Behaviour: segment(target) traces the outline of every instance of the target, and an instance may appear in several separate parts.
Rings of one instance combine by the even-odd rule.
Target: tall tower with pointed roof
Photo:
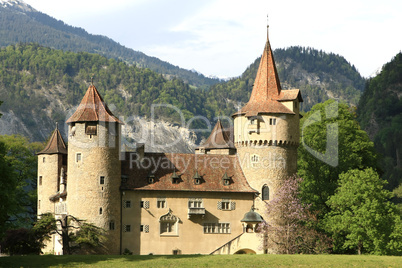
[[[62,170],[66,170],[67,164],[67,147],[57,126],[44,149],[38,153],[38,180],[37,184],[38,190],[38,215],[50,212],[54,212],[54,204],[49,198],[59,192],[59,180]]]
[[[255,205],[260,211],[264,209],[264,201],[268,201],[272,196],[279,181],[286,177],[296,173],[297,149],[299,142],[299,103],[303,101],[299,89],[289,90],[282,90],[271,47],[268,35],[251,95],[248,103],[237,112],[232,115],[234,119],[234,141],[244,174],[252,187],[260,193],[256,201]]]
[[[120,202],[121,167],[119,158],[120,154],[120,129],[122,122],[114,116],[105,103],[93,83],[87,91],[75,113],[66,121],[69,126],[68,166],[67,171],[68,213],[73,216],[87,221],[105,229],[107,233],[107,241],[105,245],[107,254],[120,254],[120,219],[121,215]]]

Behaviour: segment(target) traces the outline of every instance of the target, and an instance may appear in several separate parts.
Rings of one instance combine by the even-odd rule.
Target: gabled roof
[[[80,122],[88,122],[92,121],[99,122],[97,121],[106,122],[115,122],[123,124],[118,118],[114,116],[105,103],[94,85],[90,85],[79,106],[75,112],[65,123]]]
[[[67,147],[62,137],[57,125],[56,124],[56,128],[53,133],[50,139],[47,144],[43,150],[37,153],[37,155],[44,154],[67,154]]]
[[[233,116],[244,114],[248,117],[257,115],[260,113],[294,114],[296,114],[279,102],[281,101],[298,99],[302,101],[298,88],[297,90],[282,90],[276,67],[274,58],[268,37],[261,59],[260,64],[249,101],[241,110],[233,114]]]
[[[250,187],[242,171],[239,160],[236,155],[218,155],[196,154],[151,153],[146,153],[142,161],[138,160],[130,163],[130,160],[122,161],[122,175],[127,176],[127,183],[122,183],[121,190],[152,190],[175,191],[216,192],[237,192],[254,193],[256,191]],[[197,172],[200,177],[201,183],[196,185],[194,176]],[[225,185],[223,181],[225,173],[230,181],[229,185]],[[154,177],[154,182],[150,184],[148,178],[151,173]],[[174,173],[179,178],[173,179]],[[129,155],[124,159],[130,159]]]
[[[235,147],[231,139],[230,132],[223,129],[222,125],[220,120],[218,118],[218,120],[210,135],[206,141],[201,145],[200,144],[199,148],[212,149],[218,149],[235,148]]]

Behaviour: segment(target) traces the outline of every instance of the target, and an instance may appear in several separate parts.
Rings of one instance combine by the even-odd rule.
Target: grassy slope
[[[44,256],[30,256],[0,257],[0,267],[89,267],[93,266],[100,267],[295,267],[293,266],[302,267],[401,267],[402,263],[402,257],[387,256],[357,255],[219,255],[214,256],[194,255],[166,256],[104,256],[100,255],[84,256],[75,255],[73,256],[59,256],[48,255]]]

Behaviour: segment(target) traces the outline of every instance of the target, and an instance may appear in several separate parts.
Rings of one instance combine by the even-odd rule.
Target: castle
[[[295,174],[297,169],[297,148],[299,144],[299,104],[303,101],[299,89],[282,91],[268,37],[248,104],[233,115],[233,129],[224,129],[219,119],[208,139],[191,154],[163,153],[150,153],[145,151],[145,146],[138,144],[134,152],[122,152],[120,144],[122,122],[112,114],[93,84],[88,89],[76,111],[68,120],[68,149],[57,127],[46,146],[38,155],[38,216],[49,211],[57,217],[68,215],[85,220],[106,230],[105,254],[122,254],[125,250],[137,254],[211,254],[264,253],[257,228],[259,223],[263,220],[265,205],[275,192],[279,182],[285,177]],[[45,248],[45,252],[62,253],[62,244],[59,236],[55,233]]]

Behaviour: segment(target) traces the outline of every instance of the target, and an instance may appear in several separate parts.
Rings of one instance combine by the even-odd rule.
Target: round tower
[[[59,131],[57,125],[56,128],[44,149],[38,153],[38,162],[37,199],[37,213],[38,217],[45,213],[50,213],[55,214],[55,208],[56,204],[53,197],[62,193],[64,189],[60,189],[60,178],[67,166],[67,147]],[[52,235],[51,239],[46,242],[46,246],[43,251],[46,253],[54,250],[53,246],[55,243],[55,239],[56,235]]]
[[[106,230],[107,239],[103,253],[112,254],[120,254],[120,219],[121,215],[120,202],[121,164],[119,159],[120,153],[120,127],[122,122],[113,115],[104,102],[93,84],[88,89],[76,112],[67,120],[69,131],[67,190],[68,196],[68,214],[77,218],[94,224]]]
[[[38,216],[45,213],[54,213],[54,204],[49,198],[60,192],[59,185],[59,179],[63,168],[66,169],[67,165],[67,147],[56,125],[56,128],[44,149],[38,153],[38,179],[37,183],[38,199],[38,208],[37,212]]]
[[[233,115],[234,121],[234,141],[239,159],[244,173],[250,185],[260,193],[255,202],[255,208],[261,212],[265,209],[265,202],[271,199],[279,182],[283,179],[296,173],[297,169],[297,148],[299,144],[299,105],[302,99],[299,89],[289,90],[282,90],[268,37],[261,59],[259,67],[249,102],[240,110]]]

